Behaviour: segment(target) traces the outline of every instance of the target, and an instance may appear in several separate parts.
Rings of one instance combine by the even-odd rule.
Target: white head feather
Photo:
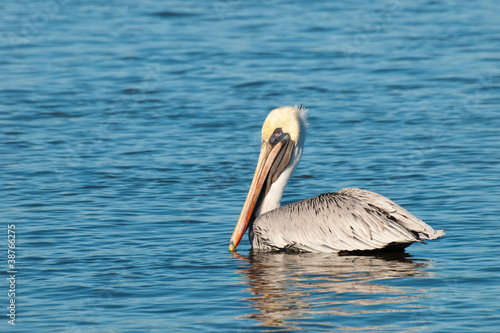
[[[269,211],[280,207],[281,199],[284,190],[291,176],[295,170],[300,160],[306,136],[307,120],[308,110],[302,107],[292,106],[288,106],[273,109],[267,117],[262,128],[262,140],[267,142],[276,128],[281,128],[284,133],[289,133],[291,140],[295,141],[295,145],[289,165],[285,168],[277,180],[273,183],[268,192],[255,212],[256,217]]]

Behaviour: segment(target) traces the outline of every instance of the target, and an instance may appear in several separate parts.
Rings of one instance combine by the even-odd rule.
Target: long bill
[[[247,197],[237,223],[234,230],[230,241],[229,248],[230,252],[234,252],[246,230],[255,208],[256,203],[258,199],[263,186],[269,173],[269,171],[281,149],[283,145],[283,141],[278,142],[274,146],[264,140],[262,145],[260,154],[256,169]]]

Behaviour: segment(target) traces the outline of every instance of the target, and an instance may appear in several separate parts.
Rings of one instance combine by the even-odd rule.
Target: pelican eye
[[[279,127],[275,129],[273,133],[269,139],[269,143],[273,145],[280,141],[281,137],[283,136],[283,132],[281,127]]]

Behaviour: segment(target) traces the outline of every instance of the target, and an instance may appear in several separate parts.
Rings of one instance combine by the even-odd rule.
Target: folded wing
[[[354,188],[346,188],[334,193],[326,193],[318,196],[281,207],[260,216],[254,221],[253,230],[250,236],[253,247],[258,250],[290,250],[314,252],[332,252],[366,250],[372,250],[388,248],[403,248],[415,242],[438,238],[445,233],[441,230],[437,231],[389,199],[376,193]]]

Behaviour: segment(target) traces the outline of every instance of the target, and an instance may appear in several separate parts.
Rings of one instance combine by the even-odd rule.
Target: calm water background
[[[2,315],[0,330],[22,332],[136,332],[420,331],[430,332],[497,331],[500,326],[500,19],[498,1],[354,1],[347,4],[312,1],[99,1],[42,1],[10,1],[0,4],[1,235],[2,277],[0,299],[3,315],[7,313],[7,224],[16,224],[16,327],[12,327]],[[250,183],[260,148],[260,127],[269,110],[279,106],[303,104],[310,109],[310,125],[303,158],[284,195],[284,204],[344,187],[360,187],[389,196],[437,229],[446,229],[446,237],[425,245],[412,245],[403,256],[387,257],[319,255],[252,254],[246,236],[235,255],[227,251],[228,242]]]

